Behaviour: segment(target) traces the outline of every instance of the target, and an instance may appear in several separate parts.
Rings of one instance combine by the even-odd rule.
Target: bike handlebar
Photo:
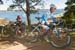
[[[34,17],[38,20],[40,20],[42,18],[40,17]]]
[[[59,21],[55,21],[57,22],[52,22],[52,25],[56,25],[55,26],[60,24],[62,22]],[[40,21],[41,17],[34,17],[39,21]]]

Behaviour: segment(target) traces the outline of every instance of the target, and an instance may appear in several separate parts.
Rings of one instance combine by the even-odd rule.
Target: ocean
[[[26,14],[22,11],[0,11],[0,18],[5,18],[9,20],[10,21],[15,21],[17,16],[20,15],[22,19],[22,21],[27,23],[27,19]],[[31,23],[34,23],[39,22],[34,18],[36,17],[40,17],[44,14],[48,12],[50,10],[39,10],[39,11],[35,13],[31,13],[30,17],[31,21]],[[55,14],[65,13],[64,12],[64,10],[63,9],[59,9],[57,10],[56,10]]]

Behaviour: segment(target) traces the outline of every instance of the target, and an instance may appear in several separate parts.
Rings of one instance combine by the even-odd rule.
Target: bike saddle
[[[38,20],[40,20],[42,18],[40,17],[34,17]]]

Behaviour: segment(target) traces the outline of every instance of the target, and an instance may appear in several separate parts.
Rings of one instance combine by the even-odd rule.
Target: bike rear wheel
[[[25,37],[26,41],[33,43],[37,42],[38,40],[38,36],[39,32],[38,32],[32,31],[34,32],[30,32],[26,33],[28,34],[26,38]]]

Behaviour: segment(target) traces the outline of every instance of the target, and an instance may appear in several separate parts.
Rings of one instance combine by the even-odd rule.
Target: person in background
[[[21,27],[20,29],[22,22],[22,20],[20,15],[18,15],[16,19],[15,25],[16,23],[16,28],[17,32],[21,34]],[[17,34],[17,33],[16,32],[16,34]]]
[[[16,19],[16,23],[19,27],[21,25],[22,21],[21,16],[19,14]]]

